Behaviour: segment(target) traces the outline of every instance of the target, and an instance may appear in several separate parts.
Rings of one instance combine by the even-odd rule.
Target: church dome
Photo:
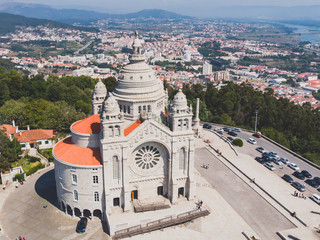
[[[153,100],[163,96],[165,94],[161,80],[156,77],[153,70],[145,61],[146,60],[145,56],[142,52],[142,48],[140,40],[136,31],[136,37],[133,43],[133,53],[130,57],[130,63],[124,67],[120,72],[117,85],[114,92],[115,97],[119,100],[129,100],[138,101]]]
[[[104,103],[103,112],[106,115],[112,116],[116,116],[120,114],[120,109],[117,101],[113,95],[112,92],[111,95],[110,93]]]
[[[95,86],[94,93],[94,95],[98,96],[105,97],[107,93],[107,90],[105,86],[101,81],[100,78],[99,80]]]
[[[174,97],[173,102],[173,106],[178,109],[186,109],[188,107],[187,102],[187,100],[185,94],[183,93],[181,88],[180,87],[178,92]]]

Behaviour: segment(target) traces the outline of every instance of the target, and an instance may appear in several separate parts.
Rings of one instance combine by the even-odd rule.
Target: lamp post
[[[259,111],[260,110],[256,110],[255,112],[256,116],[255,123],[255,132],[256,134],[257,124],[257,118]]]

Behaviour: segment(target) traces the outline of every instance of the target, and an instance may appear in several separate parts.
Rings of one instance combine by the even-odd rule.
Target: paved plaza
[[[197,186],[197,197],[194,201],[202,200],[211,213],[209,216],[181,225],[132,237],[131,239],[208,239],[222,240],[226,239],[237,240],[246,239],[243,233],[247,233],[258,236],[263,240],[281,239],[275,233],[280,232],[286,239],[315,240],[320,238],[316,230],[320,222],[320,215],[312,214],[311,211],[320,211],[320,207],[309,199],[303,200],[290,196],[293,189],[278,176],[254,161],[247,155],[239,153],[238,157],[224,141],[212,133],[205,132],[204,139],[209,139],[212,144],[221,150],[223,154],[230,162],[226,161],[209,148],[203,139],[197,139],[196,143],[195,174]],[[20,185],[16,190],[12,184],[4,191],[0,189],[0,207],[2,206],[0,221],[1,227],[0,240],[15,239],[19,236],[24,236],[27,240],[58,239],[70,240],[75,239],[109,239],[108,235],[103,232],[100,220],[96,217],[89,221],[86,233],[78,235],[75,231],[78,218],[67,215],[57,208],[57,203],[53,167],[50,167],[39,172],[28,178],[24,185]],[[308,226],[304,226],[247,179],[243,174],[233,167],[230,163],[232,163],[252,178],[275,198],[289,209],[297,212],[297,214]],[[134,218],[137,213],[126,213],[126,219]],[[156,212],[160,218],[166,212],[160,210]],[[202,168],[203,163],[209,164],[209,169]],[[47,208],[42,208],[45,203],[49,204]]]

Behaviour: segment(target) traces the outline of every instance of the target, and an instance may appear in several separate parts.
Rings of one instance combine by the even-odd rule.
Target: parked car
[[[87,224],[87,220],[88,222],[87,218],[83,217],[81,217],[77,225],[76,230],[77,233],[81,233],[85,232]]]
[[[270,151],[269,154],[271,156],[275,158],[280,159],[279,155],[275,152]]]
[[[319,186],[319,184],[315,181],[312,179],[307,179],[305,182],[314,188],[318,188]]]
[[[229,137],[226,138],[229,139],[232,143],[234,140],[234,138],[233,138],[229,136]]]
[[[309,198],[311,199],[317,203],[320,204],[320,196],[316,194],[314,194]]]
[[[259,138],[261,138],[261,134],[259,133],[253,133],[252,137],[253,136]]]
[[[292,174],[292,175],[296,177],[301,180],[304,180],[305,178],[305,177],[301,172],[297,171]]]
[[[298,182],[293,182],[292,185],[294,187],[300,191],[303,192],[306,190],[304,186]]]
[[[219,134],[222,135],[223,133],[221,130],[216,132]]]
[[[289,165],[288,163],[288,167],[289,167],[294,170],[296,171],[300,171],[300,168],[294,163],[290,163]]]
[[[256,150],[261,153],[265,153],[265,152],[264,148],[260,147],[257,147]]]
[[[262,158],[267,162],[271,162],[272,161],[272,157],[268,156],[266,156]]]
[[[232,128],[232,131],[235,132],[241,132],[241,129],[239,128]]]
[[[229,130],[228,134],[235,137],[239,135],[238,134],[234,132],[230,131]]]
[[[222,129],[226,132],[230,132],[232,130],[230,128],[226,127],[225,127]]]
[[[250,138],[246,141],[252,144],[257,144],[255,140],[251,138]]]
[[[268,168],[268,169],[272,171],[276,170],[274,166],[270,163],[269,164],[268,162],[263,165]]]
[[[320,177],[315,177],[312,179],[320,185]]]
[[[312,178],[312,175],[306,170],[301,171],[301,173],[307,178]]]
[[[290,162],[289,163],[288,159],[282,157],[281,159],[280,157],[280,162],[281,160],[284,164],[288,165]]]
[[[282,178],[286,181],[290,183],[294,182],[293,181],[293,178],[289,175],[288,174],[284,174]]]
[[[284,165],[283,164],[280,160],[274,157],[272,157],[272,161],[276,164],[280,166]]]
[[[203,128],[206,129],[212,129],[212,126],[208,124],[203,124]]]

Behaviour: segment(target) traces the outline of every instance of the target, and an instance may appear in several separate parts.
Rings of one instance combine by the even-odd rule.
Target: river
[[[298,40],[303,41],[308,41],[314,44],[320,44],[320,28],[318,27],[314,27],[298,25],[286,24],[282,24],[285,25],[287,27],[294,28],[294,33],[299,34]]]

